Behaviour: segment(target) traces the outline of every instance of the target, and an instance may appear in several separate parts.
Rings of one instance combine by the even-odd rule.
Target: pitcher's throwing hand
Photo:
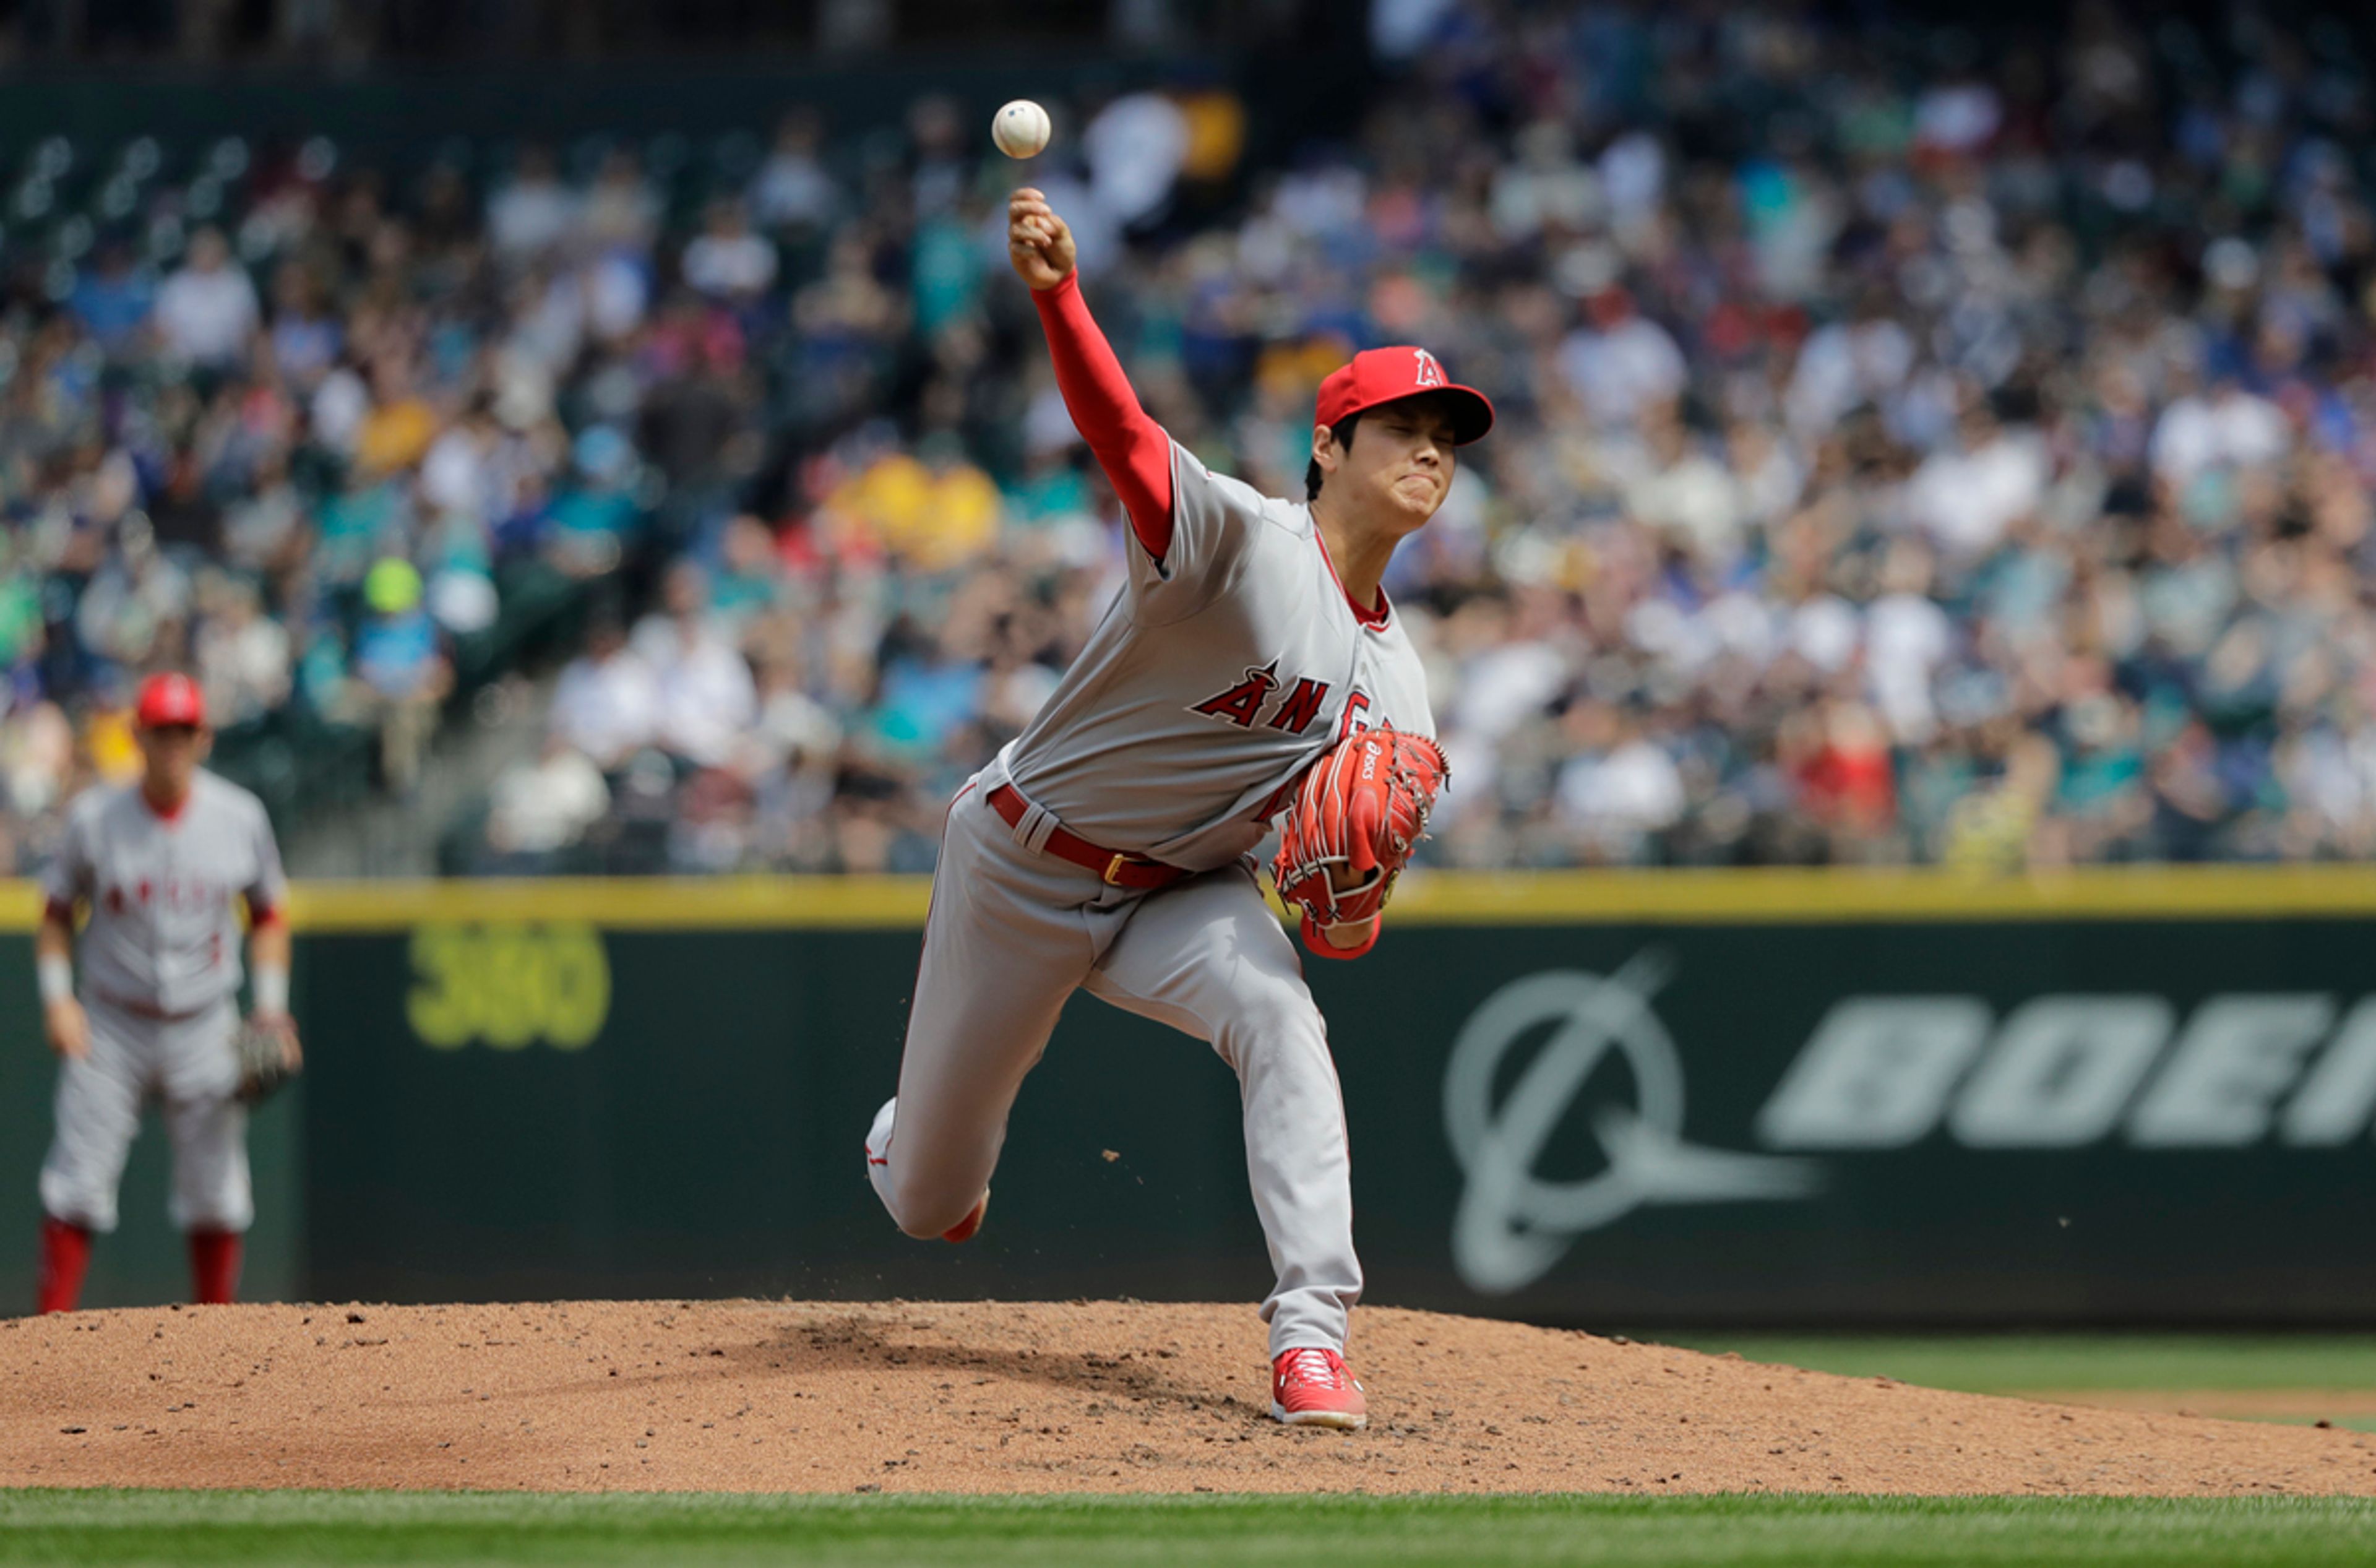
[[[1051,290],[1076,270],[1076,248],[1068,225],[1053,211],[1039,190],[1026,186],[1015,192],[1009,202],[1009,249],[1011,262],[1025,283],[1035,291]]]

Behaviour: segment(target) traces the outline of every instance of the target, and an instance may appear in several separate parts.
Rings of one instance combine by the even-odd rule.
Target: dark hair
[[[1358,410],[1329,428],[1332,439],[1340,448],[1348,446],[1362,416]],[[1307,503],[1315,499],[1322,490],[1324,472],[1315,457],[1309,462],[1305,478]]]

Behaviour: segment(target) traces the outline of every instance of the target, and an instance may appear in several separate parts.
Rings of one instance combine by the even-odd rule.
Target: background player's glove
[[[283,1016],[253,1014],[242,1022],[233,1038],[233,1048],[239,1072],[238,1097],[248,1105],[260,1104],[299,1074],[303,1066],[292,1020]]]
[[[1326,930],[1373,921],[1381,911],[1401,870],[1424,835],[1427,817],[1449,774],[1443,753],[1432,740],[1387,726],[1350,734],[1329,750],[1303,775],[1288,810],[1272,873],[1282,899],[1301,909],[1304,944],[1316,955],[1342,957],[1355,955],[1326,941]]]

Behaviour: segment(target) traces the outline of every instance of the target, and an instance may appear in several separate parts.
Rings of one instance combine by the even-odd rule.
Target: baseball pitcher
[[[61,1062],[54,1098],[54,1137],[39,1176],[43,1218],[38,1311],[72,1311],[79,1297],[94,1235],[115,1227],[119,1180],[146,1099],[160,1099],[172,1147],[171,1218],[186,1233],[196,1302],[232,1301],[253,1207],[244,1136],[247,1101],[300,1063],[299,1045],[288,1017],[290,954],[280,861],[263,806],[252,794],[200,767],[210,742],[201,691],[184,674],[152,675],[138,690],[136,715],[144,773],[131,788],[89,790],[72,803],[62,848],[46,878],[47,901],[35,945],[47,1041]],[[255,981],[255,1015],[243,1036],[234,1004],[241,980],[239,903],[245,901]],[[77,907],[87,909],[78,997],[73,969]]]
[[[880,1110],[867,1140],[869,1178],[906,1233],[963,1241],[978,1230],[1014,1099],[1075,988],[1206,1040],[1240,1076],[1249,1177],[1277,1280],[1263,1308],[1273,1360],[1273,1415],[1290,1423],[1360,1428],[1366,1403],[1342,1356],[1363,1275],[1353,1247],[1347,1128],[1326,1034],[1290,940],[1266,909],[1250,855],[1285,811],[1274,874],[1313,955],[1353,958],[1375,944],[1382,908],[1443,779],[1420,663],[1380,584],[1395,545],[1435,514],[1454,477],[1456,448],[1488,433],[1491,405],[1418,347],[1370,350],[1322,383],[1304,502],[1273,498],[1208,470],[1145,413],[1081,297],[1070,230],[1036,189],[1010,201],[1010,258],[1038,307],[1066,408],[1123,503],[1131,534],[1127,583],[1032,724],[962,790],[950,807],[895,1098]]]

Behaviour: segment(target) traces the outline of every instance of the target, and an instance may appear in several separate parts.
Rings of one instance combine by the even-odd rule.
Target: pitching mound
[[[1926,1493],[2376,1492],[2376,1452],[2356,1432],[2082,1408],[1925,1390],[1492,1322],[1372,1308],[1358,1316],[1354,1360],[1370,1392],[1372,1427],[1360,1435],[1287,1430],[1270,1421],[1262,1328],[1245,1305],[927,1303],[836,1304],[738,1301],[429,1307],[270,1306],[99,1313],[0,1324],[0,1485],[1009,1492],[1157,1491],[1788,1491]]]

